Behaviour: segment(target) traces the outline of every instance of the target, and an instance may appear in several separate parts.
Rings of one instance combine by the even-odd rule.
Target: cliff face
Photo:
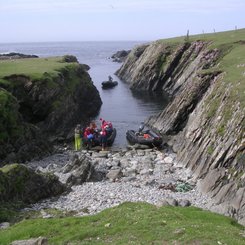
[[[192,170],[195,178],[199,179],[199,187],[204,192],[209,193],[217,204],[214,210],[237,217],[241,223],[245,224],[245,111],[244,94],[245,88],[244,69],[245,59],[241,54],[245,52],[244,41],[229,40],[225,43],[214,45],[215,41],[210,40],[195,40],[188,42],[169,44],[159,41],[144,47],[144,51],[137,58],[135,54],[136,48],[129,56],[125,63],[117,73],[120,77],[130,83],[131,88],[139,90],[165,90],[172,96],[172,100],[166,108],[161,113],[148,119],[147,123],[168,137],[168,142],[177,154],[178,161]]]
[[[132,89],[138,90],[155,91],[163,90],[171,94],[175,94],[178,90],[186,81],[195,78],[200,71],[200,70],[209,68],[217,58],[219,53],[217,49],[211,51],[206,49],[208,42],[200,41],[193,42],[191,43],[187,42],[179,44],[166,44],[161,41],[156,41],[154,43],[137,47],[130,53],[126,61],[117,72],[117,75],[123,80],[129,83]]]
[[[6,133],[0,137],[0,143],[1,147],[0,154],[0,159],[5,162],[20,161],[25,161],[50,150],[52,145],[50,141],[64,140],[73,135],[73,131],[76,124],[85,122],[97,114],[102,103],[98,92],[86,70],[86,67],[75,62],[76,63],[64,63],[58,71],[52,72],[45,72],[37,78],[33,78],[31,75],[15,74],[11,74],[3,78],[1,84],[0,92],[2,103],[0,110],[2,116],[0,123],[1,131]]]

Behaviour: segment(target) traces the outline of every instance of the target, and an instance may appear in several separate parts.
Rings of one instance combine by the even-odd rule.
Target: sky
[[[245,28],[245,0],[68,0],[0,0],[0,43],[21,42],[69,41],[151,41],[159,39],[186,35],[188,29],[190,35],[194,34],[224,31],[238,28]]]

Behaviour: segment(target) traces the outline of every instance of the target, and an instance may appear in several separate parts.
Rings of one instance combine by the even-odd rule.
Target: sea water
[[[146,118],[159,112],[166,106],[167,98],[161,95],[155,95],[143,93],[135,93],[130,90],[129,85],[120,80],[114,73],[120,68],[121,64],[112,61],[111,56],[119,50],[130,50],[134,47],[143,43],[144,42],[127,42],[61,42],[39,43],[22,43],[0,44],[0,53],[16,52],[18,53],[38,55],[40,57],[57,56],[69,54],[70,55],[74,55],[78,58],[79,62],[90,66],[89,73],[95,86],[97,87],[103,102],[101,109],[98,116],[95,120],[99,125],[99,117],[111,121],[117,130],[117,135],[113,147],[123,147],[127,144],[126,135],[126,131],[129,129],[137,130],[140,125]],[[102,90],[101,86],[101,82],[107,80],[110,74],[114,80],[118,81],[118,85],[112,89]]]

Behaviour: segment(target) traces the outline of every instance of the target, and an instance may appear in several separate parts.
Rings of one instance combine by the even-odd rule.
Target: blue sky
[[[190,34],[205,33],[216,31],[230,30],[236,28],[245,28],[245,0],[119,0],[41,0],[0,0],[0,42],[63,41],[97,41],[124,40],[147,41],[183,35],[189,30]]]

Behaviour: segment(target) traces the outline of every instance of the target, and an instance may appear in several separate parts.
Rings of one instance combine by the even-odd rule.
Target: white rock
[[[168,164],[172,164],[173,162],[173,158],[172,158],[169,156],[164,158],[164,162]]]

